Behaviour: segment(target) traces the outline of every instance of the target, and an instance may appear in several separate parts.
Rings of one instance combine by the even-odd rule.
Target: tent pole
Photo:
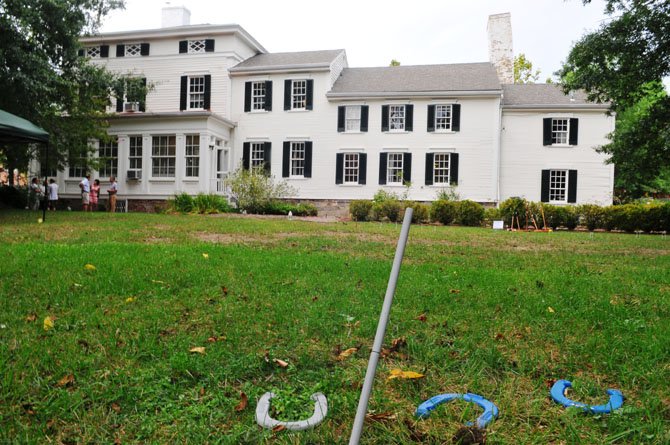
[[[48,186],[48,177],[49,167],[48,162],[49,156],[48,158],[49,152],[49,143],[47,142],[46,144],[45,163],[44,192],[45,190],[43,201],[43,216],[42,221],[45,222],[46,220],[46,212],[48,201],[48,193],[49,195]]]

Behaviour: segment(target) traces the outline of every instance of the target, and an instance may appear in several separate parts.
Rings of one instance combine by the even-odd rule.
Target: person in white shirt
[[[90,173],[87,173],[86,175],[79,184],[81,190],[82,198],[82,206],[84,212],[90,211],[90,203],[89,199],[90,187]]]
[[[108,211],[114,213],[116,208],[117,195],[118,189],[118,185],[114,176],[109,177],[110,186],[107,191],[109,195],[108,206]]]
[[[44,196],[44,192],[38,181],[38,178],[33,178],[30,186],[30,190],[31,208],[34,210],[40,210],[40,204]]]
[[[58,199],[58,190],[59,186],[58,185],[53,178],[49,180],[48,192],[48,196],[49,202],[48,209],[55,212]]]

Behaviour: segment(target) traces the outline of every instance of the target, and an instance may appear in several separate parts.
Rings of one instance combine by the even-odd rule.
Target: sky
[[[523,53],[541,73],[538,81],[543,82],[561,67],[573,44],[585,34],[598,29],[608,19],[604,12],[605,0],[594,0],[586,6],[579,0],[367,0],[342,0],[327,2],[312,0],[239,0],[235,1],[197,0],[126,0],[126,9],[112,12],[103,22],[101,32],[108,32],[160,28],[161,24],[161,9],[166,6],[186,6],[191,12],[191,24],[239,24],[270,52],[285,52],[345,48],[350,67],[387,66],[393,58],[405,65],[461,63],[488,61],[487,23],[488,15],[511,12],[514,54]]]

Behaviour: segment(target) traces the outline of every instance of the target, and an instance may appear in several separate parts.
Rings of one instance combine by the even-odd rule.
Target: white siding
[[[348,63],[347,61],[346,54],[343,50],[342,53],[331,63],[330,70],[331,75],[330,76],[330,83],[328,86],[327,90],[330,90],[335,82],[339,77],[341,73],[344,68],[348,67]]]

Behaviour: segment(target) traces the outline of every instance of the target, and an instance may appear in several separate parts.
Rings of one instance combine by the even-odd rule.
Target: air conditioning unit
[[[140,170],[128,170],[126,176],[127,180],[132,181],[140,180],[142,175],[142,171]]]
[[[124,102],[124,112],[135,112],[139,111],[139,102]]]

